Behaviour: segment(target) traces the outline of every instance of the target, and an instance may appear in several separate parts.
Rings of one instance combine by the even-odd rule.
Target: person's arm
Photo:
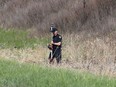
[[[62,44],[62,37],[60,35],[57,40],[59,42],[55,43],[52,41],[51,40],[51,44],[59,46]]]
[[[55,43],[52,41],[51,44],[59,46],[61,45],[61,42]]]

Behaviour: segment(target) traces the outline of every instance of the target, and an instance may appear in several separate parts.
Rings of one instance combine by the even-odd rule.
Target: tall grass
[[[116,42],[113,38],[112,36],[114,35],[115,35],[116,32],[113,32],[111,36],[111,34],[110,32],[106,37],[91,37],[91,35],[89,36],[84,36],[83,38],[83,35],[71,34],[72,35],[66,34],[68,35],[63,36],[64,40],[63,51],[62,50],[63,54],[63,58],[65,58],[65,59],[68,63],[70,65],[74,68],[79,69],[80,69],[80,68],[96,74],[107,75],[112,76],[116,76]]]
[[[44,67],[36,65],[26,64],[22,64],[15,62],[8,61],[4,60],[0,60],[0,86],[3,87],[115,87],[116,85],[116,80],[115,78],[99,77],[101,76],[96,77],[96,76],[85,73],[81,73],[77,71],[73,71],[61,69],[55,69],[48,67]]]

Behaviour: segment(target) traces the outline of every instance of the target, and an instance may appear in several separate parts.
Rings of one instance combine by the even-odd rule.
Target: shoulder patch
[[[62,38],[60,35],[59,38]]]

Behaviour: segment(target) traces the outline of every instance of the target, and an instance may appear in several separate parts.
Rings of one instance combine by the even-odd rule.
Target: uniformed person
[[[61,57],[62,57],[61,53],[62,49],[61,50],[62,46],[62,36],[58,34],[58,32],[57,28],[53,27],[52,27],[50,31],[52,34],[53,32],[52,42],[51,40],[52,48],[52,53],[49,54],[49,61],[51,64],[54,60],[54,57],[56,59],[57,63],[57,64],[61,63]]]

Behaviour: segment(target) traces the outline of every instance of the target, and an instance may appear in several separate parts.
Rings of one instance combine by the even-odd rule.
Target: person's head
[[[58,32],[57,30],[53,32],[54,37],[55,36],[59,33]]]
[[[53,28],[53,26],[50,31],[51,32],[52,32],[55,37],[58,33],[58,32],[57,28]]]

